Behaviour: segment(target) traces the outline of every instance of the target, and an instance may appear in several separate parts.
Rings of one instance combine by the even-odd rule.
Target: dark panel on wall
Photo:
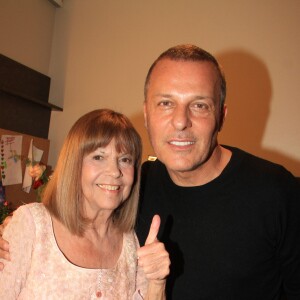
[[[48,102],[49,91],[50,87],[50,78],[47,76],[30,68],[15,61],[3,55],[0,55],[0,88],[5,91],[11,93],[22,96],[26,99],[35,99],[42,102]]]
[[[25,101],[19,97],[14,96],[0,91],[0,128],[6,129],[47,139],[48,137],[49,126],[50,122],[51,110],[48,108],[41,106],[29,101]]]
[[[0,55],[0,127],[5,129],[27,134],[43,138],[48,138],[48,134],[50,121],[51,111],[54,110],[58,110],[62,111],[62,109],[48,102],[49,91],[50,87],[50,78],[45,75],[19,63],[1,54]]]

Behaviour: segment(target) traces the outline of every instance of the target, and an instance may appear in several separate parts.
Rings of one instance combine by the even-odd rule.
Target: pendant
[[[97,291],[96,293],[96,297],[99,298],[103,295],[102,294],[101,291]]]

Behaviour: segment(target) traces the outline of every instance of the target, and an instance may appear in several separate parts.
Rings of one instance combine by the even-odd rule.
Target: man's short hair
[[[225,77],[218,62],[215,57],[208,52],[194,45],[188,44],[184,44],[182,45],[178,45],[170,48],[161,54],[154,62],[151,66],[147,74],[144,87],[144,96],[146,101],[147,96],[148,88],[152,72],[154,68],[158,62],[164,59],[168,59],[176,61],[185,61],[206,62],[204,61],[210,62],[214,65],[217,71],[219,77],[220,83],[220,103],[222,108],[224,104],[226,96],[226,82]]]

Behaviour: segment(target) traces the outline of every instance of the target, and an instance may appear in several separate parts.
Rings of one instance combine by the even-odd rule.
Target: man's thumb
[[[147,239],[146,240],[145,245],[151,244],[157,240],[157,236],[159,231],[161,220],[159,215],[154,215],[150,228]]]

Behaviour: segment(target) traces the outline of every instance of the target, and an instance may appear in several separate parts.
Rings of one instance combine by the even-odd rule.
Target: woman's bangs
[[[132,134],[128,130],[124,131],[125,130],[120,130],[116,136],[114,136],[116,149],[118,153],[127,153],[132,155],[135,160],[136,160],[137,156],[136,142]]]
[[[84,155],[86,155],[98,149],[99,148],[103,148],[107,146],[110,142],[112,138],[109,131],[103,129],[103,127],[99,126],[93,126],[93,128],[89,128],[89,132],[86,135],[86,140],[82,142]]]

